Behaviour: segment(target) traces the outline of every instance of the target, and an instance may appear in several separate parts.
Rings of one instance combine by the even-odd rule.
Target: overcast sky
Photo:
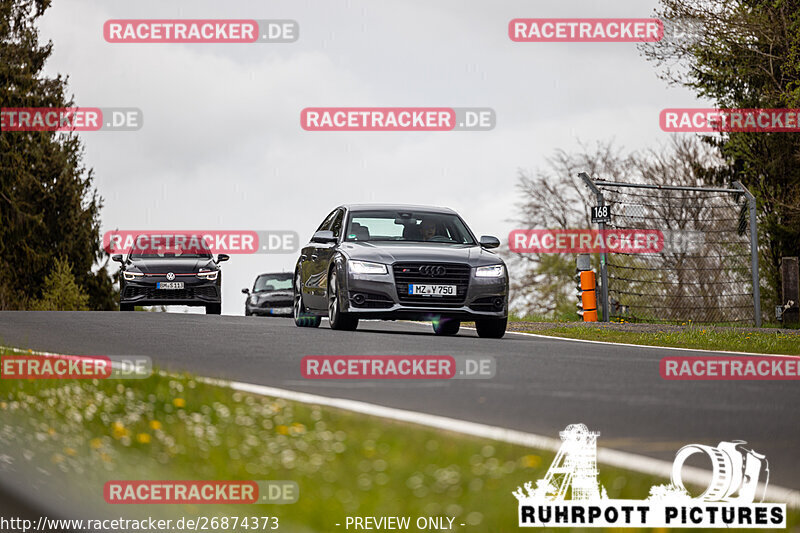
[[[668,140],[657,124],[661,108],[700,106],[691,93],[681,88],[668,88],[632,43],[514,43],[507,36],[507,25],[512,18],[571,17],[649,17],[658,2],[654,0],[421,1],[333,0],[299,1],[56,0],[41,23],[41,37],[55,42],[47,73],[67,73],[77,106],[138,107],[144,112],[144,128],[135,132],[83,132],[88,165],[96,171],[96,185],[106,202],[102,215],[103,229],[207,229],[296,230],[304,244],[327,213],[340,203],[393,202],[445,205],[457,210],[477,234],[493,234],[505,241],[514,215],[516,171],[541,167],[555,149],[577,149],[577,143],[611,139],[627,149],[646,148]],[[497,128],[488,132],[305,132],[299,125],[300,110],[313,106],[408,106],[493,107],[497,115]],[[102,39],[105,20],[136,18],[295,19],[300,27],[300,40],[287,44],[109,44]],[[224,265],[223,314],[243,314],[244,295],[239,293],[259,272],[293,269],[296,255],[238,255]]]

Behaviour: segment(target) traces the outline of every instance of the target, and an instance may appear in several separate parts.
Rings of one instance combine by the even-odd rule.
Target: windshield
[[[346,241],[389,241],[412,242],[430,242],[460,244],[475,244],[474,239],[464,223],[457,215],[450,213],[442,213],[419,211],[362,211],[351,213],[345,238]]]
[[[198,235],[176,234],[168,235],[140,235],[135,238],[129,257],[131,259],[165,259],[172,258],[195,259],[211,259],[212,255],[210,249],[202,236]]]
[[[267,274],[257,277],[254,285],[253,292],[271,291],[280,290],[292,290],[292,281],[290,273],[282,273],[280,274]]]

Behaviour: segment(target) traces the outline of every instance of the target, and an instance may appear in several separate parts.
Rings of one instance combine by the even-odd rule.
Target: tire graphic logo
[[[175,274],[171,272],[168,272],[166,275],[166,279],[170,281],[174,280],[175,278]]]
[[[435,277],[439,277],[444,276],[446,272],[446,267],[439,265],[427,265],[419,267],[419,273],[426,276]]]

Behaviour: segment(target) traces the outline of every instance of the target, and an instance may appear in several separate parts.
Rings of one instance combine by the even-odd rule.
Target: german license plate
[[[184,282],[157,282],[157,289],[173,290],[178,289],[184,289]]]
[[[408,289],[408,294],[411,295],[436,296],[456,296],[456,286],[452,285],[417,284],[409,284]]]

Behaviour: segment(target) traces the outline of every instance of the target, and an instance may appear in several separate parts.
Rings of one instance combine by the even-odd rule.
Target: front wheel
[[[294,321],[297,327],[319,327],[321,320],[321,318],[308,312],[303,302],[301,288],[302,286],[299,272],[295,279],[294,290],[293,315]]]
[[[330,328],[336,330],[341,330],[352,331],[356,329],[358,325],[358,318],[354,317],[350,314],[342,312],[340,308],[338,285],[336,272],[334,270],[330,276],[328,287],[328,309]]]
[[[221,313],[221,303],[219,304],[208,304],[205,306],[205,310],[207,315],[220,315]]]
[[[449,336],[456,335],[459,331],[461,322],[458,320],[443,318],[433,321],[433,327],[435,335],[445,336]]]
[[[134,311],[134,304],[130,304],[120,303],[120,311]]]
[[[483,338],[502,338],[506,332],[507,322],[507,318],[503,318],[501,319],[479,319],[475,321],[478,335]]]

